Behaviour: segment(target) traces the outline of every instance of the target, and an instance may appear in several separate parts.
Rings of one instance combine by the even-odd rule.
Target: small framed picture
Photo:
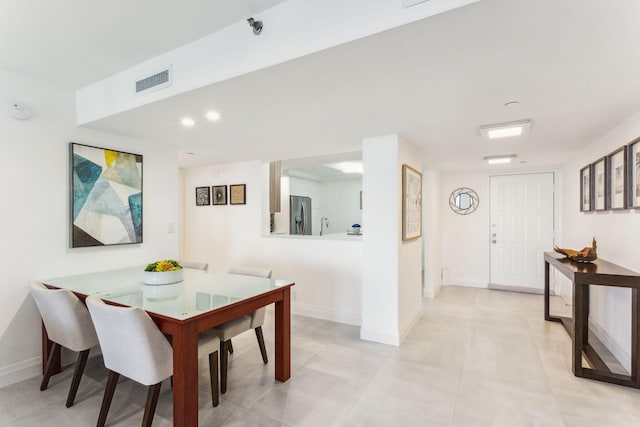
[[[581,184],[580,193],[580,211],[585,212],[591,211],[593,206],[592,201],[592,192],[593,187],[592,182],[592,165],[588,165],[580,170],[580,180]]]
[[[402,241],[420,238],[422,234],[422,174],[417,170],[403,163],[402,168]]]
[[[213,198],[212,205],[227,205],[227,186],[225,185],[222,185],[218,186],[212,186],[212,194]]]
[[[627,149],[628,165],[628,207],[637,209],[640,208],[640,137],[629,144]]]
[[[196,206],[201,206],[210,205],[210,189],[207,185],[207,187],[196,187],[195,194],[196,192]]]
[[[246,204],[246,184],[238,184],[229,186],[230,194],[230,205],[242,205]]]
[[[607,194],[608,208],[612,210],[617,210],[626,209],[627,205],[627,170],[627,151],[625,145],[607,156]]]
[[[606,158],[604,157],[594,163],[592,169],[594,183],[593,206],[593,210],[598,211],[602,211],[606,210],[607,188],[607,182],[606,173],[607,165]]]

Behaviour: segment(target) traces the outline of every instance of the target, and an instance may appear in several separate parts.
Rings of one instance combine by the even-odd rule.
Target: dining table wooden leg
[[[198,336],[196,328],[194,324],[187,324],[176,328],[172,333],[173,355],[173,391],[174,427],[196,427],[198,424]]]
[[[290,378],[291,372],[291,326],[290,303],[290,287],[283,288],[283,298],[275,303],[275,379],[284,382]]]

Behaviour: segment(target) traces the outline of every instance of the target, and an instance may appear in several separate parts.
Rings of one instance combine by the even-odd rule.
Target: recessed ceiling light
[[[480,126],[480,134],[487,137],[490,139],[518,136],[530,128],[532,123],[530,119],[525,119],[516,121],[490,124]]]
[[[517,155],[515,154],[511,154],[509,155],[489,156],[485,156],[484,159],[485,160],[491,165],[498,164],[505,164],[510,163],[513,158],[517,157]]]
[[[211,121],[216,121],[220,120],[221,117],[219,113],[215,111],[208,111],[206,114],[206,118]]]
[[[352,161],[350,162],[344,162],[328,164],[323,165],[330,168],[338,170],[346,174],[351,174],[356,173],[363,174],[363,166],[362,162]]]
[[[195,125],[195,121],[192,118],[186,117],[181,120],[182,125],[186,127],[191,127]]]

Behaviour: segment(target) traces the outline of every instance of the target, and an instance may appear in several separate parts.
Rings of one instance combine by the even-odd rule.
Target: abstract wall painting
[[[598,211],[603,211],[607,209],[606,203],[607,189],[607,183],[606,172],[607,168],[605,156],[597,161],[592,166],[594,185],[593,202],[593,210]]]
[[[608,208],[612,210],[626,209],[627,205],[627,153],[626,146],[623,146],[607,156],[608,168],[607,167],[608,195]]]
[[[629,189],[628,193],[629,197],[628,206],[632,208],[640,208],[640,139],[636,139],[628,145],[628,184]]]
[[[71,248],[143,243],[143,208],[142,204],[143,176],[143,155],[123,152],[74,143],[70,143],[71,231]]]

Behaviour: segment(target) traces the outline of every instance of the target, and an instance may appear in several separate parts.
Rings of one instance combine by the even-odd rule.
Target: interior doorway
[[[553,172],[514,175],[490,176],[490,288],[536,293],[542,293],[544,289],[543,253],[554,249],[554,185],[555,177]]]

